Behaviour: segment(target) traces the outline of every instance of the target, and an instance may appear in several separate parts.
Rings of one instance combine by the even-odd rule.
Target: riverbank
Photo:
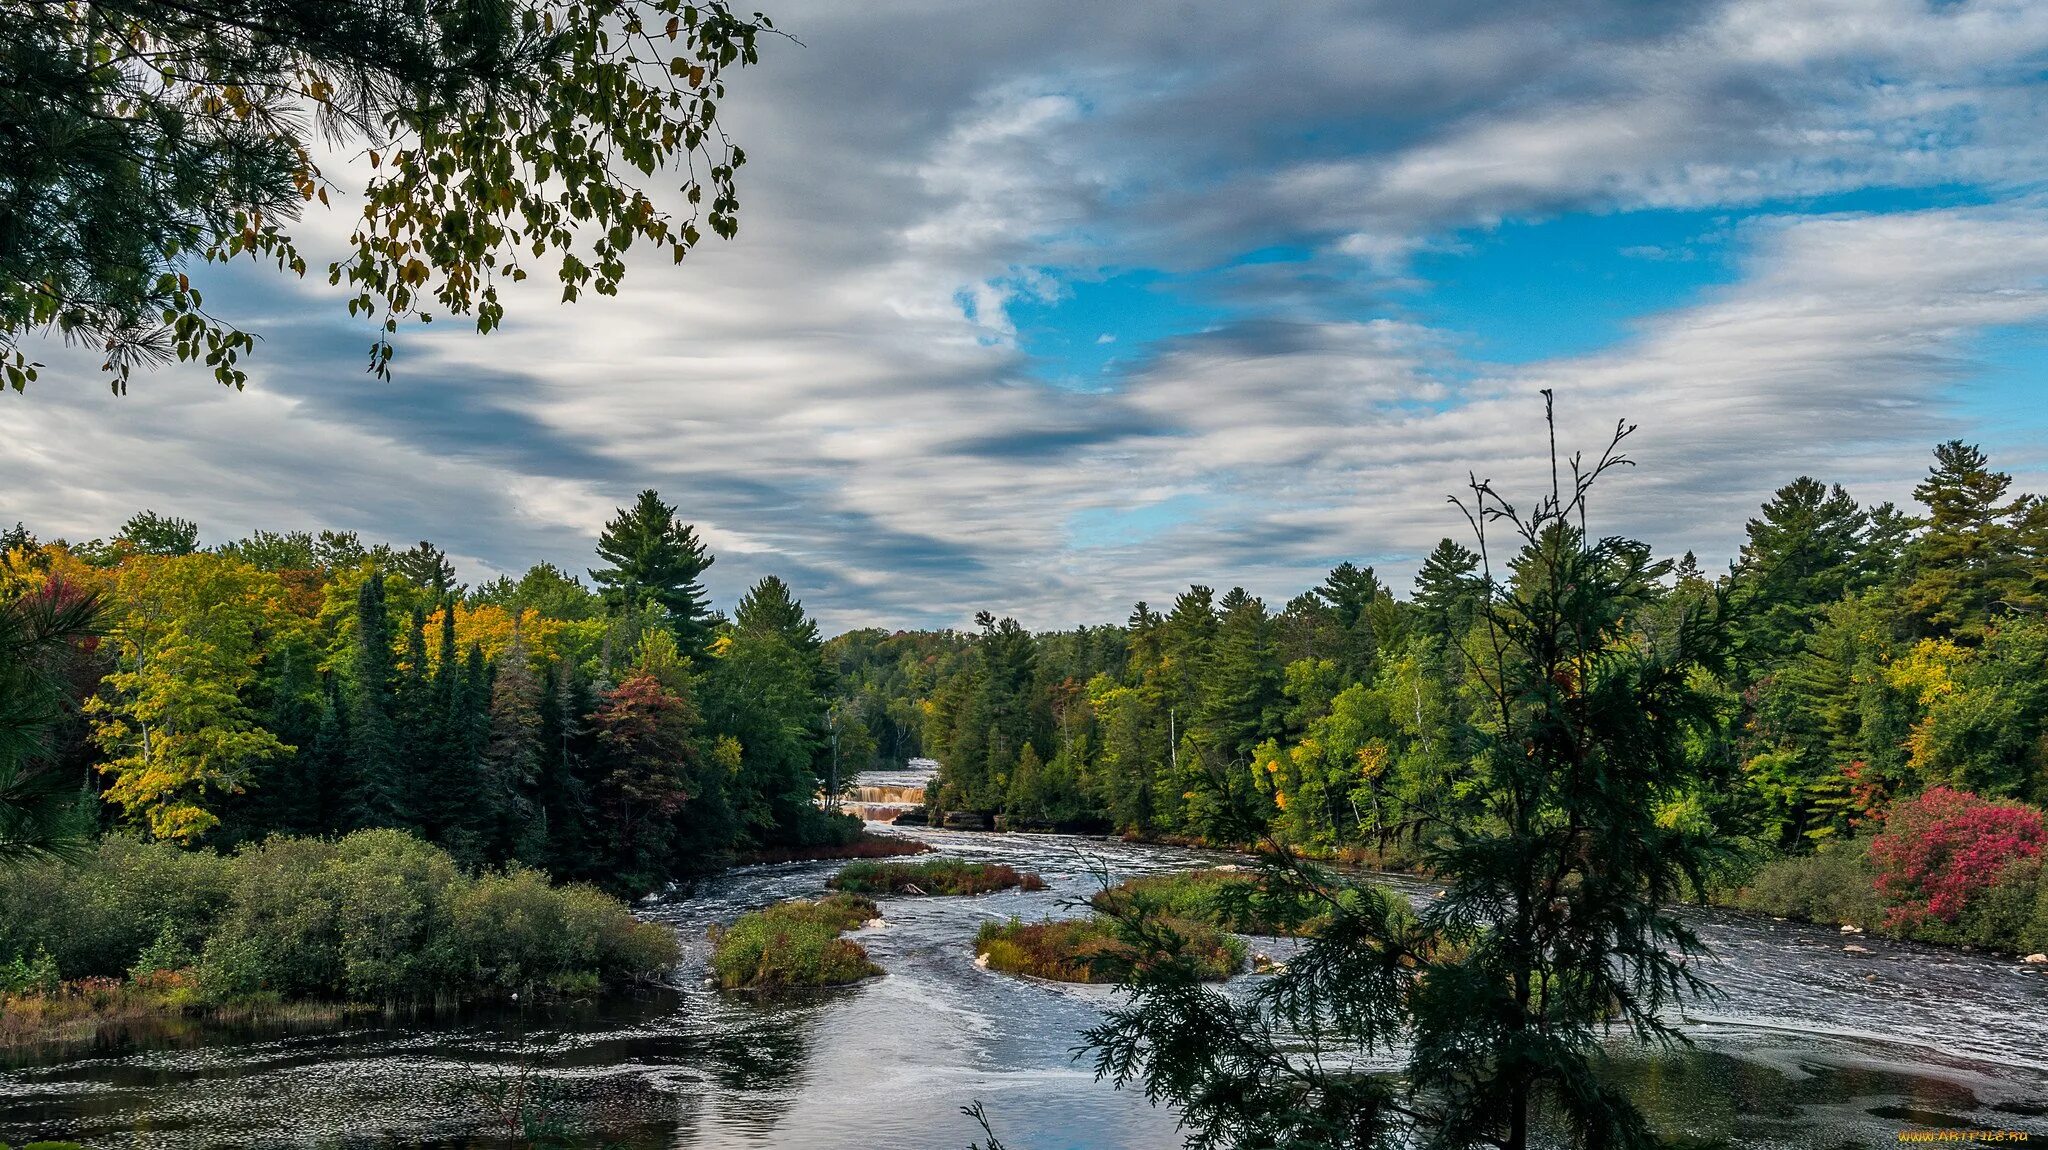
[[[901,834],[879,834],[864,829],[857,838],[847,843],[791,847],[778,847],[748,852],[735,856],[733,866],[745,866],[810,861],[854,860],[889,858],[930,853],[933,847]]]
[[[1099,1082],[1070,1060],[1077,1033],[1100,1022],[1107,988],[1044,983],[974,968],[973,938],[984,921],[1057,917],[1110,882],[1232,863],[1227,855],[1098,839],[919,831],[944,857],[1041,873],[1046,891],[1005,890],[978,897],[879,899],[887,925],[852,935],[889,977],[773,1002],[710,987],[708,927],[784,899],[821,897],[838,862],[734,869],[708,878],[688,896],[638,908],[682,940],[684,953],[667,989],[536,1008],[482,1008],[451,1016],[366,1019],[295,1035],[211,1027],[203,1035],[143,1036],[78,1057],[0,1061],[0,1142],[67,1137],[101,1150],[202,1150],[215,1144],[500,1146],[473,1100],[478,1082],[523,1081],[546,1095],[575,1143],[655,1150],[858,1150],[876,1146],[961,1146],[981,1136],[957,1108],[981,1098],[1010,1144],[1088,1150],[1172,1150],[1181,1144],[1173,1112]],[[1838,933],[1747,913],[1679,908],[1715,953],[1699,972],[1725,994],[1685,1010],[1694,1049],[1618,1053],[1660,1124],[1696,1145],[1739,1145],[1757,1150],[1832,1150],[1845,1145],[1896,1145],[1899,1131],[1938,1121],[1959,1129],[2047,1129],[2048,1081],[2048,1036],[2018,1021],[2048,1015],[2048,981],[1986,956],[1866,938],[1870,954],[1843,954]],[[1437,887],[1396,876],[1388,884],[1423,899]]]

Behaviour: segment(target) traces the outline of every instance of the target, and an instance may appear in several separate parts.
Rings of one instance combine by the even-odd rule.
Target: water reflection
[[[1029,983],[974,968],[968,940],[987,918],[1044,916],[1095,888],[1097,869],[1115,876],[1186,867],[1214,858],[1195,851],[1053,837],[918,831],[948,853],[1039,869],[1052,884],[1045,893],[883,902],[885,926],[859,936],[890,976],[796,1002],[761,1002],[704,989],[704,926],[782,897],[816,893],[837,863],[786,864],[732,872],[647,913],[676,927],[688,953],[669,991],[589,1005],[346,1024],[335,1028],[201,1032],[184,1025],[129,1030],[67,1057],[25,1056],[0,1065],[0,1141],[69,1136],[97,1146],[360,1145],[497,1146],[492,1098],[518,1083],[541,1092],[553,1111],[597,1142],[700,1150],[963,1145],[977,1133],[957,1107],[981,1099],[1011,1145],[1041,1150],[1179,1146],[1173,1115],[1100,1083],[1070,1060],[1076,1033],[1094,1020],[1108,990]],[[1692,1145],[1760,1145],[1828,1150],[1845,1145],[1895,1145],[1901,1128],[2048,1129],[2048,978],[1998,959],[1866,940],[1872,955],[1846,956],[1828,932],[1744,916],[1699,914],[1697,924],[1720,954],[1708,974],[1727,994],[1688,1022],[1695,1048],[1654,1055],[1618,1048],[1612,1067],[1669,1135]]]

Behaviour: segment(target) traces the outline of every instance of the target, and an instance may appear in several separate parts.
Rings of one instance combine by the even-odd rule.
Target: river
[[[962,1148],[979,1132],[958,1108],[979,1099],[1014,1150],[1178,1147],[1174,1116],[1131,1090],[1116,1090],[1070,1059],[1075,1037],[1113,993],[1105,988],[1049,986],[976,969],[970,938],[988,918],[1052,916],[1096,888],[1098,871],[1118,876],[1198,866],[1218,856],[1175,848],[1048,836],[906,831],[953,855],[1038,869],[1051,884],[1047,892],[883,901],[884,925],[856,936],[889,976],[796,1002],[764,1003],[703,988],[705,926],[780,898],[816,894],[839,863],[796,863],[735,870],[645,914],[675,926],[688,951],[670,989],[593,1007],[501,1011],[442,1022],[197,1034],[189,1031],[140,1035],[60,1059],[0,1061],[0,1142],[66,1137],[98,1147],[492,1145],[499,1097],[521,1095],[566,1127],[624,1146],[719,1149]],[[1693,1050],[1647,1056],[1622,1051],[1622,1072],[1667,1133],[1702,1142],[1811,1150],[1897,1145],[1902,1129],[2048,1130],[2048,975],[2007,959],[1880,940],[1735,913],[1688,911],[1717,956],[1704,972],[1724,996],[1686,1012]]]

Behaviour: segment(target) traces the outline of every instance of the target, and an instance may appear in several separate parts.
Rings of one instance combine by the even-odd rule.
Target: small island
[[[935,896],[976,895],[1014,888],[1032,892],[1046,889],[1041,876],[1002,864],[968,862],[949,858],[935,858],[916,863],[855,862],[842,869],[827,883],[832,889],[868,895],[889,896]]]
[[[879,917],[875,903],[857,894],[833,893],[816,900],[790,900],[744,914],[727,927],[713,926],[709,932],[714,951],[710,967],[720,989],[773,993],[852,984],[885,973],[869,959],[864,947],[839,936]]]
[[[1223,981],[1246,969],[1247,947],[1241,939],[1205,924],[1184,920],[1166,920],[1182,941],[1175,956],[1164,951],[1142,957],[1123,939],[1116,921],[1100,915],[1090,918],[1029,923],[1016,919],[985,924],[976,936],[977,965],[1006,973],[1069,983],[1116,983],[1138,962],[1188,961],[1201,981]]]

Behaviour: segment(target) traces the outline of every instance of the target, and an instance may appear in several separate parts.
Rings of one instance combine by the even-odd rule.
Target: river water
[[[1047,892],[883,901],[885,925],[856,935],[888,976],[797,1002],[764,1003],[703,988],[706,926],[779,898],[817,894],[838,863],[797,863],[735,870],[645,914],[676,927],[688,952],[670,990],[594,1007],[505,1011],[447,1021],[244,1033],[144,1033],[57,1058],[0,1061],[0,1142],[67,1137],[98,1147],[503,1145],[497,1119],[517,1097],[562,1126],[614,1145],[722,1150],[963,1147],[980,1133],[958,1108],[982,1101],[1004,1140],[1018,1150],[1178,1147],[1175,1117],[1134,1090],[1115,1090],[1071,1058],[1076,1034],[1096,1019],[1111,990],[1036,983],[976,969],[970,939],[989,918],[1058,916],[1110,877],[1199,866],[1219,856],[1175,848],[1051,836],[974,834],[905,830],[951,855],[1037,869],[1051,884]],[[2023,1130],[2048,1139],[2048,975],[2005,959],[1872,939],[1734,913],[1689,912],[1718,957],[1704,972],[1724,996],[1687,1012],[1693,1050],[1647,1056],[1620,1051],[1620,1072],[1667,1134],[1698,1143],[1817,1150],[1898,1145],[1901,1130]]]

